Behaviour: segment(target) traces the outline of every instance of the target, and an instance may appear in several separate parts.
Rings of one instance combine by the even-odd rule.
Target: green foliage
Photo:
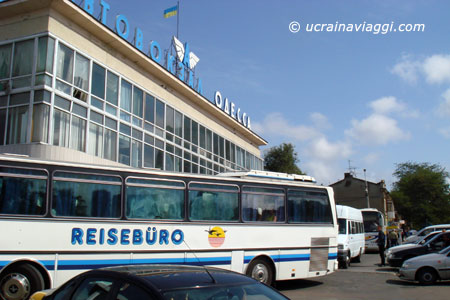
[[[294,147],[291,143],[283,143],[279,146],[276,146],[269,149],[265,155],[264,160],[265,166],[265,170],[269,171],[303,175],[304,174],[297,165],[299,161],[297,157],[297,153],[295,152]]]
[[[391,193],[396,208],[399,214],[416,228],[420,228],[427,225],[433,224],[450,223],[450,194],[448,181],[449,173],[442,167],[436,164],[407,162],[398,164],[396,170],[393,175],[399,179],[394,183],[394,187]]]

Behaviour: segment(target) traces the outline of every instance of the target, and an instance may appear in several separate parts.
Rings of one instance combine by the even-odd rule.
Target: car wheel
[[[16,267],[9,269],[0,279],[0,294],[4,299],[9,300],[21,300],[26,299],[35,292],[44,289],[44,280],[41,273],[33,266],[28,264],[23,264]]]
[[[272,267],[266,260],[262,259],[254,259],[249,265],[246,274],[247,276],[251,277],[260,282],[270,285],[273,283],[273,272]]]
[[[420,269],[417,273],[416,278],[420,283],[426,285],[433,284],[436,282],[437,278],[437,274],[435,270],[430,268],[423,268],[425,269]]]

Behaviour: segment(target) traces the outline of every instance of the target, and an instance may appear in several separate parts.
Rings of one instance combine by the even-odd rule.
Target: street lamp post
[[[369,194],[367,181],[366,176],[366,169],[363,169],[364,173],[365,181],[365,190],[366,200],[367,208],[370,208]]]

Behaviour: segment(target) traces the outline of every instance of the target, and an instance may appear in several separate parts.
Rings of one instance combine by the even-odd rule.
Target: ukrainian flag
[[[164,18],[167,18],[177,15],[178,9],[178,5],[177,5],[175,6],[174,6],[165,10],[164,11]]]

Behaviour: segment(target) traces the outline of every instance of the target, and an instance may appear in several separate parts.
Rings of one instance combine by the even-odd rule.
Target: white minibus
[[[361,256],[365,251],[365,237],[364,232],[363,219],[361,211],[353,207],[341,205],[336,205],[339,228],[338,241],[338,256],[339,266],[346,269],[349,265],[352,259],[357,262],[360,262]]]

